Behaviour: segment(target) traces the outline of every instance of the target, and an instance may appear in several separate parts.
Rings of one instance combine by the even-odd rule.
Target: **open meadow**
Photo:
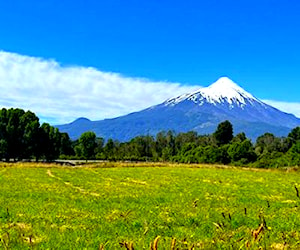
[[[74,167],[67,167],[43,164],[0,164],[0,248],[7,249],[155,249],[300,249],[300,201],[298,189],[300,190],[300,172],[296,171],[248,169],[212,166],[158,164],[106,163]]]

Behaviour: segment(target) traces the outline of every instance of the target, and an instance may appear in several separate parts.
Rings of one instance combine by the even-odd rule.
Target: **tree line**
[[[159,132],[156,136],[146,135],[136,137],[127,142],[120,142],[116,140],[109,139],[106,141],[102,138],[98,138],[95,133],[90,131],[83,133],[78,140],[71,141],[68,134],[59,132],[59,130],[46,123],[40,125],[38,117],[33,113],[29,111],[26,112],[20,109],[2,109],[0,112],[0,158],[7,160],[33,159],[51,161],[59,158],[64,159],[92,159],[116,161],[163,161],[187,163],[230,164],[243,166],[247,165],[255,167],[279,167],[300,165],[300,127],[294,128],[287,137],[277,137],[270,133],[266,133],[258,137],[255,143],[246,137],[245,133],[240,133],[234,136],[232,124],[228,121],[221,122],[214,133],[210,135],[199,135],[193,131],[177,134],[172,131],[165,131]]]
[[[87,159],[90,158],[106,160],[153,161],[164,161],[184,163],[230,164],[239,166],[266,167],[278,167],[295,166],[300,165],[300,127],[293,129],[287,137],[277,137],[270,133],[266,133],[257,138],[255,143],[246,137],[245,133],[240,133],[234,136],[232,124],[227,120],[219,124],[215,132],[210,135],[199,135],[193,131],[177,134],[171,131],[164,132],[160,132],[154,137],[150,135],[142,136],[138,136],[127,142],[120,142],[109,139],[104,145],[104,140],[100,138],[97,139],[93,132],[87,132],[83,133],[79,140],[75,144],[81,149],[76,151],[76,156]],[[87,145],[94,145],[93,149],[85,147],[88,137],[91,143]]]
[[[11,160],[15,161],[19,160],[28,159],[42,160],[51,161],[57,159],[61,155],[71,155],[73,152],[71,141],[67,133],[60,133],[58,129],[51,126],[47,123],[40,125],[38,117],[33,112],[29,111],[25,112],[24,110],[18,108],[14,109],[15,108],[7,109],[3,108],[0,112],[0,159],[8,161]]]

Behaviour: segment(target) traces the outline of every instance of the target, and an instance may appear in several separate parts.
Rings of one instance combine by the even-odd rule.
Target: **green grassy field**
[[[5,249],[123,249],[130,249],[131,243],[135,249],[151,249],[150,244],[158,245],[159,249],[300,249],[300,200],[297,196],[297,187],[300,191],[300,172],[294,171],[254,170],[238,168],[222,168],[205,166],[132,164],[118,164],[118,168],[111,164],[94,165],[83,167],[59,167],[54,165],[12,164],[1,164],[0,169],[0,248]]]

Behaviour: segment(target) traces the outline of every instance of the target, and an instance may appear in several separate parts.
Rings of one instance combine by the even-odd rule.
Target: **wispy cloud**
[[[71,67],[65,67],[53,60],[49,60],[0,51],[0,106],[8,108],[11,107],[17,107],[35,112],[42,120],[56,124],[69,122],[79,117],[86,117],[93,120],[115,117],[146,108],[152,105],[160,103],[169,98],[174,96],[193,91],[201,86],[189,86],[178,83],[160,82],[153,82],[146,79],[126,77],[116,73],[103,72],[94,68],[73,66]]]
[[[293,114],[298,117],[300,118],[300,103],[296,102],[286,102],[270,100],[262,100],[266,103],[282,111]]]

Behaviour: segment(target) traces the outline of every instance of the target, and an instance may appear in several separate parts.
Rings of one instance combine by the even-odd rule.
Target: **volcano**
[[[201,134],[208,134],[213,133],[219,123],[228,120],[233,124],[235,134],[241,132],[245,132],[248,137],[254,140],[259,136],[267,132],[272,133],[277,136],[285,136],[294,128],[300,125],[300,119],[291,114],[283,112],[263,102],[226,77],[222,77],[208,87],[202,88],[192,93],[185,94],[169,99],[162,103],[148,108],[144,110],[112,119],[108,119],[97,121],[93,121],[83,118],[78,119],[71,123],[57,126],[61,132],[67,132],[72,139],[77,139],[84,131],[94,131],[100,137],[122,141],[127,141],[137,136],[144,135],[156,135],[158,132],[171,130],[177,133],[191,131],[195,131]]]

